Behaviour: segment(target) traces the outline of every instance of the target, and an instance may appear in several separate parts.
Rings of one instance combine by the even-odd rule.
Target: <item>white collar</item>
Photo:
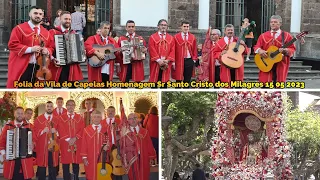
[[[137,133],[139,133],[140,127],[138,125],[134,127],[130,126],[131,131],[134,132],[134,128],[136,128]]]
[[[226,35],[224,38],[225,43],[228,44],[228,41],[229,39]],[[233,38],[232,36],[230,41],[233,42]]]
[[[23,123],[23,121],[21,122],[20,123],[15,120],[14,119],[14,124],[15,126],[20,125],[20,127]]]
[[[62,32],[64,32],[68,29],[65,29],[61,24],[61,28]],[[67,30],[70,31],[70,28]]]
[[[277,34],[281,33],[281,29],[276,30],[278,31],[271,30],[271,35],[272,33],[273,32],[277,32]]]
[[[28,23],[32,30],[34,30],[34,27],[38,27],[38,32],[40,32],[40,25],[36,26],[30,21],[32,20],[29,20]]]
[[[102,37],[104,36],[100,35],[104,41],[106,38],[108,41],[108,36],[106,37]],[[92,109],[92,108],[91,107],[91,109]]]
[[[95,127],[98,126],[98,132],[100,132],[102,127],[100,123],[99,125],[92,124],[93,131],[94,129],[95,131]]]
[[[186,34],[182,32],[181,33],[181,34],[184,39],[185,34],[188,38],[188,34],[190,33],[186,33]]]
[[[40,30],[40,25],[37,26],[32,23],[30,19],[28,22],[28,23],[32,30],[33,29],[35,28],[33,27],[38,27]]]
[[[115,119],[114,117],[112,118],[107,117],[106,121],[108,125],[111,123],[114,123]],[[110,121],[111,118],[111,122]]]
[[[67,114],[68,116],[72,115],[72,119],[74,117],[75,113],[74,111],[73,114],[70,114],[68,111]]]
[[[126,37],[130,37],[129,33],[127,31],[126,36]],[[135,31],[132,35],[132,37],[135,37]]]
[[[158,32],[158,33],[160,37],[162,33],[159,31]],[[166,32],[165,32],[163,36],[166,36]]]
[[[45,113],[44,115],[46,119],[51,121],[53,116],[53,114],[49,114]],[[51,116],[51,118],[49,120],[48,117]]]

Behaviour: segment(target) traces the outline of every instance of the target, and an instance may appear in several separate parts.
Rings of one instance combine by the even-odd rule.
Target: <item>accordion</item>
[[[7,129],[6,149],[6,160],[12,160],[20,158],[24,158],[31,157],[33,153],[32,135],[32,131],[28,128],[16,128],[8,130]]]
[[[81,34],[74,34],[66,33],[68,34],[60,35],[55,35],[54,37],[55,41],[56,53],[57,65],[63,66],[69,64],[77,63],[81,63],[86,61],[86,56],[84,44],[84,40]]]

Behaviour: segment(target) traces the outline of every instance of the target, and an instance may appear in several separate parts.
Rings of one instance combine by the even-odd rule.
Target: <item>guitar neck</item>
[[[295,36],[292,40],[282,46],[282,48],[286,48],[293,44],[297,39]]]
[[[107,151],[101,150],[103,151],[102,154],[102,169],[105,169],[106,165],[106,163]]]

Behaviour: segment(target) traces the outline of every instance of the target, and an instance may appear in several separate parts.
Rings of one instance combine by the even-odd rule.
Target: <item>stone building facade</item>
[[[226,18],[225,23],[230,23],[229,18],[233,18],[231,23],[235,22],[237,29],[240,24],[242,19],[246,17],[257,22],[257,34],[261,33],[263,28],[261,26],[262,22],[262,12],[267,7],[262,7],[264,3],[270,3],[270,5],[274,5],[275,14],[281,15],[283,19],[283,29],[290,32],[291,16],[291,8],[292,2],[297,0],[256,0],[254,1],[246,0],[174,0],[162,0],[167,3],[167,18],[169,22],[169,32],[172,34],[179,32],[180,21],[187,20],[190,22],[191,32],[197,36],[199,43],[203,42],[205,36],[206,28],[198,29],[199,23],[198,19],[203,10],[199,11],[200,3],[207,3],[209,7],[209,12],[208,25],[215,27],[220,23],[221,13],[222,3],[228,9],[224,11]],[[320,57],[320,10],[320,2],[317,0],[303,0],[301,3],[301,30],[307,30],[311,33],[306,37],[306,43],[302,46],[298,45],[298,49],[296,56],[302,57],[315,58]],[[12,0],[0,0],[0,44],[6,45],[13,25],[10,16],[10,10],[12,10]],[[113,25],[113,29],[117,31],[119,35],[124,34],[125,32],[124,26],[121,22],[122,13],[127,13],[144,12],[144,4],[140,4],[138,9],[121,9],[121,3],[125,2],[125,0],[113,0],[111,9]],[[153,27],[138,26],[136,31],[147,39],[153,33],[157,30],[156,26],[157,22],[156,20]],[[154,6],[154,14],[146,14],[143,18],[150,18],[156,13],[161,12]],[[55,2],[51,11],[54,12],[59,8]],[[234,14],[237,8],[239,9],[238,19],[230,16],[237,16]],[[149,3],[157,2],[159,0],[148,0]],[[135,0],[137,3],[146,1],[144,0]],[[233,7],[228,7],[231,3]],[[96,0],[97,4],[100,0]],[[136,21],[138,19],[132,19]]]

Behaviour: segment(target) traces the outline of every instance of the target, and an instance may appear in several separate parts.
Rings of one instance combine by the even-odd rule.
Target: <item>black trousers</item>
[[[215,66],[215,76],[214,74],[215,78],[215,82],[221,81],[220,78],[220,66]]]
[[[15,162],[14,171],[12,180],[25,180],[22,171],[20,174],[20,169],[22,168],[21,161],[21,159],[16,159]]]
[[[187,82],[190,83],[191,81],[192,76],[193,68],[195,64],[193,60],[190,58],[185,58],[184,61],[184,65],[183,78],[184,76],[183,82]]]
[[[122,180],[122,176],[114,175],[112,173],[112,180]]]
[[[159,149],[159,138],[155,138],[151,137],[152,143],[154,148],[156,152],[157,158],[157,162],[159,162],[159,153],[158,155]]]
[[[39,65],[35,64],[28,64],[28,65],[25,71],[22,75],[19,80],[19,82],[21,82],[25,81],[35,83],[36,79],[36,73],[39,68]]]
[[[59,79],[59,83],[61,84],[66,81],[68,81],[70,68],[70,65],[64,65],[66,66],[61,66],[62,68],[61,73]]]
[[[277,73],[276,72],[277,68],[277,64],[278,63],[274,64],[273,69],[272,67],[272,71],[271,69],[273,76],[272,74],[273,80],[274,85],[276,85],[277,79]]]
[[[69,180],[71,179],[70,172],[70,164],[62,164],[63,170],[63,177],[65,180]],[[79,164],[72,163],[73,175],[74,175],[76,180],[80,179],[79,178]]]
[[[57,177],[56,170],[57,170],[56,167],[53,166],[53,159],[52,152],[49,152],[48,155],[48,164],[49,176],[49,180],[56,180],[56,175]],[[38,176],[38,180],[46,180],[46,167],[41,167],[39,165],[37,170]]]
[[[127,70],[125,82],[129,82],[130,80],[131,78],[132,80],[132,63],[131,63],[127,65]]]

